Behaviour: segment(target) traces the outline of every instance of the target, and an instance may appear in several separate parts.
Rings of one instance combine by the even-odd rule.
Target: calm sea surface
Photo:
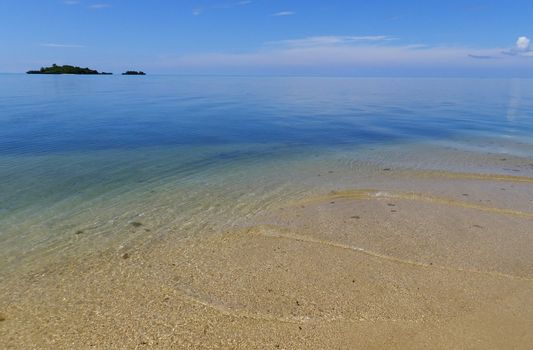
[[[142,242],[164,234],[189,234],[216,229],[219,224],[232,225],[244,218],[281,203],[283,199],[334,186],[345,179],[369,176],[372,166],[434,170],[489,172],[505,171],[482,161],[487,155],[530,158],[533,153],[533,80],[398,79],[215,77],[150,76],[142,77],[103,76],[46,76],[0,75],[0,271],[10,271],[30,262],[51,261],[59,256],[82,254],[112,247]],[[345,174],[333,181],[318,176],[329,171]]]

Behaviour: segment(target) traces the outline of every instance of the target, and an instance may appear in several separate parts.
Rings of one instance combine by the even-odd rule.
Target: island
[[[121,74],[123,75],[145,75],[147,74],[142,71],[127,71],[124,73]]]
[[[39,70],[31,70],[26,73],[29,74],[65,74],[88,75],[111,75],[112,73],[101,72],[101,73],[96,70],[94,70],[87,68],[83,68],[75,66],[67,65],[59,66],[54,64],[50,67],[43,67]]]

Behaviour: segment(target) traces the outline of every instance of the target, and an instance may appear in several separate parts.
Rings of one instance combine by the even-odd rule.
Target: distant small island
[[[145,75],[147,74],[142,71],[127,71],[124,73],[121,74],[123,75]]]
[[[89,75],[110,75],[113,73],[109,73],[103,72],[101,73],[96,70],[94,70],[87,68],[83,68],[75,66],[67,65],[59,66],[55,64],[51,67],[43,67],[39,70],[31,70],[26,73],[29,74],[66,74]]]

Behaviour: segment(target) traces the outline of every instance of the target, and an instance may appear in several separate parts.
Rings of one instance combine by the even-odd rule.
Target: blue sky
[[[142,69],[151,73],[203,74],[260,74],[418,76],[533,76],[533,44],[528,43],[533,34],[533,1],[517,0],[468,1],[448,0],[403,1],[384,0],[362,1],[332,0],[326,1],[226,0],[1,0],[0,5],[0,72],[19,72],[54,63],[87,66],[100,70],[118,72],[127,69]]]

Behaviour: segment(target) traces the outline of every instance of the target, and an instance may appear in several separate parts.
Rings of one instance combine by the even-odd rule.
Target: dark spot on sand
[[[84,231],[80,230],[79,230],[74,233],[77,235],[79,235],[84,233]]]
[[[481,226],[476,224],[474,225],[473,226],[473,227],[477,228],[481,228],[480,229],[484,227]]]
[[[131,222],[131,225],[135,227],[139,227],[143,225],[142,223],[138,222]]]
[[[396,213],[398,211],[396,210],[391,210],[392,213]]]
[[[0,322],[2,322],[6,320],[5,316],[1,314],[0,315]]]
[[[508,159],[504,158],[499,159],[502,161],[506,161]]]
[[[146,228],[145,231],[146,232],[150,232],[151,230]]]
[[[465,193],[461,195],[464,196],[466,197],[470,195]]]
[[[352,219],[360,219],[360,216],[351,216]]]
[[[501,188],[500,190],[505,191],[506,189],[505,188]]]
[[[384,171],[391,171],[391,168],[383,168],[385,169],[381,169]]]
[[[334,171],[328,171],[329,175],[330,174],[334,173]]]
[[[396,205],[392,203],[388,203],[389,208],[390,207],[392,207],[396,206]]]
[[[122,258],[123,259],[127,259],[131,256],[127,253],[125,253],[121,256]]]
[[[355,283],[355,279],[351,281],[353,282],[351,283]]]
[[[433,265],[432,261],[431,263],[430,261],[429,265]]]
[[[335,202],[333,201],[331,202],[329,203],[331,204],[335,204]]]
[[[298,300],[296,300],[296,305],[299,306],[300,306],[300,304]]]
[[[298,327],[300,331],[301,329],[302,331],[302,327],[301,326]]]

